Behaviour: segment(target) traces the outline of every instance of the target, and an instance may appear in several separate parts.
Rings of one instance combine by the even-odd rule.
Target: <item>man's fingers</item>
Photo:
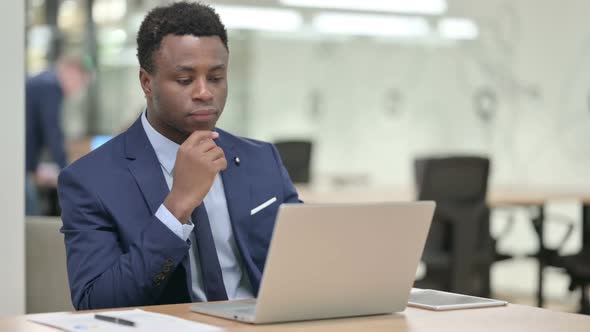
[[[218,147],[216,143],[211,139],[207,139],[202,141],[195,147],[197,149],[196,150],[202,153],[208,153],[209,151]]]
[[[217,148],[212,149],[207,152],[207,159],[211,161],[214,161],[221,158],[225,158],[225,155],[223,151],[220,147],[215,147]]]
[[[227,167],[227,161],[224,156],[222,157],[217,159],[213,161],[212,162],[212,163],[217,170],[222,171],[226,169]]]
[[[201,141],[213,139],[214,139],[220,136],[217,132],[209,131],[195,131],[187,138],[183,144],[189,145],[191,146],[198,145]]]
[[[207,159],[211,161],[215,168],[219,170],[224,170],[227,166],[227,160],[226,162],[224,151],[219,147],[217,147],[207,152]]]

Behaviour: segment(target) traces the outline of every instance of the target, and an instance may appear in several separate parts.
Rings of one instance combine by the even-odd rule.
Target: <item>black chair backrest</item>
[[[489,211],[486,200],[490,163],[487,158],[471,156],[458,156],[454,157],[442,157],[420,158],[415,161],[415,178],[417,186],[417,199],[422,200],[433,200],[437,202],[437,207],[424,252],[425,257],[429,255],[436,257],[445,252],[449,253],[453,270],[452,283],[452,291],[468,293],[473,293],[472,289],[466,285],[471,284],[475,277],[475,266],[492,262],[481,262],[481,257],[488,257],[484,253],[492,250],[492,239],[489,232]]]
[[[490,162],[487,158],[479,157],[462,157],[455,157],[425,158],[417,159],[415,163],[415,169],[416,181],[418,189],[418,199],[454,202],[460,202],[464,201],[475,202],[485,202],[488,182]]]
[[[290,176],[291,180],[295,183],[310,183],[310,175],[312,147],[312,142],[301,140],[293,140],[291,141],[278,141],[274,143],[281,157],[282,161]]]

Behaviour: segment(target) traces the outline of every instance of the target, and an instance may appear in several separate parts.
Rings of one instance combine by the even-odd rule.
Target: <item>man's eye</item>
[[[192,83],[192,79],[180,79],[176,81],[178,82],[178,83],[182,85],[188,85]]]
[[[209,81],[214,82],[218,82],[224,79],[222,78],[224,77],[218,76],[214,77],[210,77],[209,80]]]

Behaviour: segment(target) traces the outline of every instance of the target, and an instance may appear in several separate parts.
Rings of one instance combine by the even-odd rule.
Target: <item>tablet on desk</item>
[[[474,308],[500,306],[505,306],[508,302],[499,300],[478,297],[460,294],[446,292],[428,289],[422,289],[412,288],[408,303],[409,306],[439,311],[446,310]]]

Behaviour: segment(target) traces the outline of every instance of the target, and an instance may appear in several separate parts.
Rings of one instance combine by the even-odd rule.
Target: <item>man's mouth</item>
[[[209,110],[202,110],[194,111],[189,113],[189,117],[196,119],[198,121],[209,121],[216,117],[218,113],[217,111],[212,109],[207,109]]]

